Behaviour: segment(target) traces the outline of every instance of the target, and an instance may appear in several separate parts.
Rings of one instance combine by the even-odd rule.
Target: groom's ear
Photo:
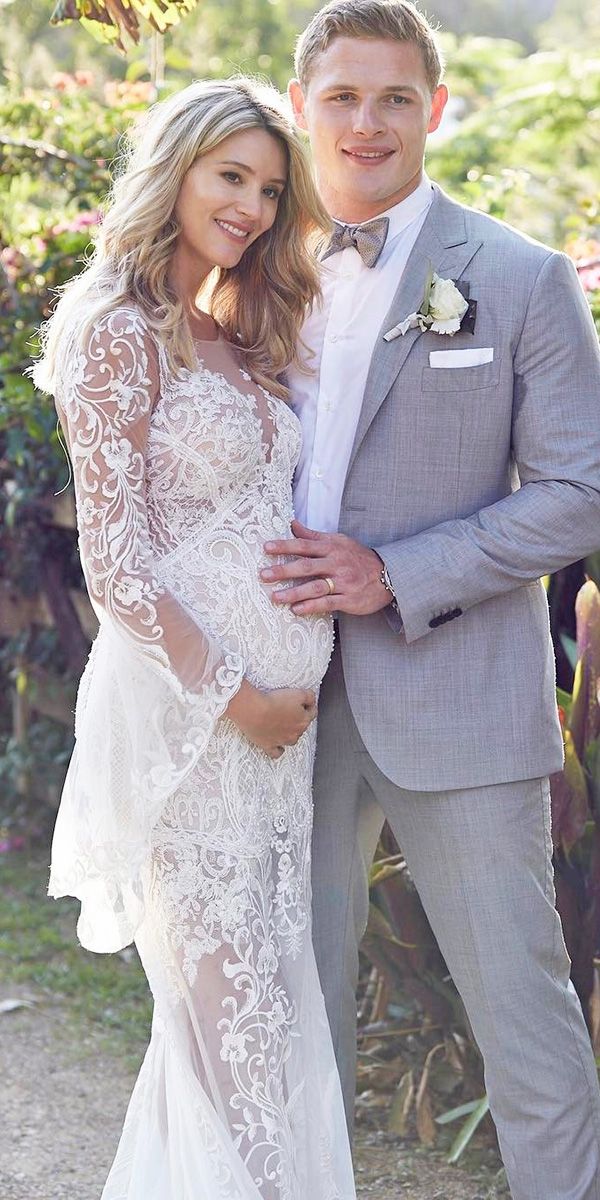
[[[444,109],[448,99],[448,89],[444,84],[440,84],[437,88],[432,97],[430,116],[428,127],[428,133],[435,131],[439,127],[442,117]]]
[[[305,96],[298,79],[292,79],[288,85],[288,95],[297,125],[304,130],[308,128],[305,115]]]

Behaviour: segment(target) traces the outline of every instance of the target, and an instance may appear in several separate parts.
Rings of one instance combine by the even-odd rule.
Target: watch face
[[[384,563],[381,573],[380,580],[382,584],[390,594],[390,603],[393,609],[399,614],[399,609],[391,581],[387,568]]]

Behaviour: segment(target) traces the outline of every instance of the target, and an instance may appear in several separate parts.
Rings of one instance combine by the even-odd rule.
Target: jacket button
[[[456,608],[437,615],[429,621],[429,628],[436,628],[445,623],[461,615],[462,615],[462,609],[458,607]]]

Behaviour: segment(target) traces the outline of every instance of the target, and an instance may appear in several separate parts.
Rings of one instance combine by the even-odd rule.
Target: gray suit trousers
[[[321,692],[314,789],[313,890],[315,950],[332,1031],[350,1125],[352,1121],[356,1059],[356,989],[358,974],[358,947],[368,916],[368,871],[384,818],[388,819],[404,855],[441,950],[460,993],[484,1059],[486,1085],[513,1200],[600,1200],[600,1095],[593,1054],[579,1002],[569,980],[570,965],[554,903],[548,782],[540,779],[444,792],[412,792],[392,784],[373,762],[358,733],[346,695],[340,654],[337,648]]]

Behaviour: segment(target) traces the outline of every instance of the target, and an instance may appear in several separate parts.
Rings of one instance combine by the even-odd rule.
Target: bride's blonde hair
[[[233,133],[255,128],[265,129],[283,145],[288,163],[288,176],[273,226],[246,250],[237,266],[230,269],[217,268],[210,299],[210,310],[229,340],[240,345],[254,379],[282,397],[288,394],[281,375],[296,359],[298,335],[307,308],[319,293],[318,267],[313,252],[314,237],[329,228],[329,219],[319,199],[303,145],[279,94],[271,87],[244,77],[226,81],[196,82],[171,97],[154,105],[128,137],[122,170],[114,184],[90,262],[81,273],[66,285],[56,309],[42,330],[42,355],[31,372],[38,387],[55,392],[62,336],[85,306],[85,322],[80,324],[79,338],[82,343],[99,317],[123,304],[135,302],[166,352],[172,371],[195,367],[194,347],[182,304],[168,283],[168,271],[179,229],[174,210],[183,179],[193,162]]]

